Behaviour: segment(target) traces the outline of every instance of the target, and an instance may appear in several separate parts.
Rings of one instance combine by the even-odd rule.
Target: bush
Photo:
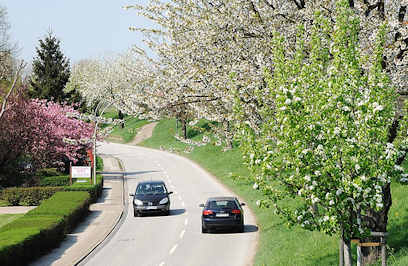
[[[62,191],[65,187],[41,187],[19,188],[16,187],[12,188],[8,188],[3,190],[2,194],[2,198],[7,201],[9,205],[16,206],[35,206],[39,205],[42,201],[51,197],[54,193],[58,191]]]
[[[30,211],[22,217],[0,228],[0,265],[4,266],[13,265],[26,265],[39,255],[43,254],[50,249],[57,246],[64,239],[65,233],[69,232],[87,213],[89,208],[89,193],[83,192],[57,192],[52,197],[45,201],[38,207]]]
[[[102,171],[104,166],[103,161],[103,159],[101,157],[97,156],[96,157],[96,170],[98,171]]]
[[[98,184],[94,185],[87,183],[75,183],[71,186],[66,186],[64,187],[64,191],[87,191],[90,195],[90,201],[91,203],[95,203],[100,196],[102,195],[103,187],[103,178],[101,175],[97,175],[97,183]]]
[[[62,174],[56,169],[58,168],[42,168],[44,169],[39,169],[36,173],[37,176],[44,177],[58,176]]]
[[[39,185],[43,187],[44,186],[68,186],[69,184],[70,179],[69,175],[64,175],[60,176],[47,176],[42,178]]]

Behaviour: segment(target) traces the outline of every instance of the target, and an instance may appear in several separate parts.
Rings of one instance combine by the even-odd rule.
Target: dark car
[[[244,215],[242,207],[246,203],[239,203],[238,199],[234,197],[212,197],[207,200],[206,204],[200,204],[200,207],[204,208],[202,212],[202,233],[206,233],[214,229],[233,229],[238,232],[244,232]]]
[[[169,195],[173,193],[168,191],[163,181],[145,181],[138,183],[135,193],[131,193],[130,196],[133,196],[133,200],[134,216],[140,216],[143,214],[157,213],[161,213],[168,216],[170,209],[170,200]]]

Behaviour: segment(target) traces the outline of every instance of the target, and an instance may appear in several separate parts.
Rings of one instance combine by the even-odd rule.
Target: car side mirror
[[[206,206],[203,204],[199,204],[199,208],[200,207],[204,208]]]
[[[129,196],[134,196],[134,194],[133,193],[129,193]]]
[[[171,191],[167,193],[168,195],[173,194],[173,192]]]
[[[244,203],[239,204],[242,206],[243,206],[247,205]]]

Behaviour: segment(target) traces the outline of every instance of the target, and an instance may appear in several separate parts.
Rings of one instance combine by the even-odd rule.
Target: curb
[[[80,265],[87,260],[89,256],[100,247],[102,247],[105,241],[109,239],[113,234],[115,230],[125,216],[124,214],[126,209],[125,208],[127,205],[125,199],[125,184],[124,173],[122,176],[122,209],[120,213],[116,218],[111,229],[109,230],[107,234],[103,236],[90,248],[88,250],[85,255],[75,261],[73,265]],[[120,169],[124,172],[123,162],[122,164],[121,160],[115,157],[111,156],[106,156],[105,154],[105,157],[110,157],[117,161]]]

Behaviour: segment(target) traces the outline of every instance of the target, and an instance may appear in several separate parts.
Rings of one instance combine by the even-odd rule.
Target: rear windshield
[[[238,207],[235,201],[233,200],[212,200],[207,202],[207,208],[212,209],[237,209]]]
[[[136,194],[164,194],[167,192],[165,186],[162,184],[153,184],[147,183],[145,184],[139,184],[136,189]]]

